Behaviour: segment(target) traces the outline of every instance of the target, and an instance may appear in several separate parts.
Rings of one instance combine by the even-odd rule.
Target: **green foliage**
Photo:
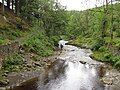
[[[108,52],[104,54],[103,59],[105,61],[107,61],[112,63],[111,60],[112,54],[109,52]]]
[[[92,55],[91,56],[100,61],[109,62],[111,61],[111,53],[105,51],[105,52],[98,51],[94,51]]]
[[[120,37],[119,39],[118,37],[114,39],[113,44],[115,46],[119,48],[120,48]]]
[[[65,30],[67,23],[67,15],[66,15],[64,7],[62,6],[57,2],[54,1],[56,0],[33,0],[30,2],[29,0],[27,1],[23,1],[26,2],[22,4],[24,5],[21,7],[21,13],[22,17],[23,17],[33,24],[37,21],[39,22],[40,26],[40,27],[44,28],[45,31],[47,36],[52,36],[65,34]]]
[[[120,56],[116,56],[113,58],[114,64],[115,62],[115,67],[119,68],[120,70]]]
[[[112,38],[108,37],[103,38],[105,39],[105,43],[106,45],[113,42],[110,41],[112,40],[110,39]]]
[[[4,38],[12,40],[16,40],[15,39],[22,36],[22,32],[20,30],[11,28],[12,27],[7,26],[3,28],[2,27],[0,31],[0,35]]]
[[[38,56],[34,56],[33,55],[32,60],[36,61],[40,61],[41,60],[41,56],[37,55]]]
[[[60,36],[64,36],[66,38],[73,36],[77,39],[72,42],[72,43],[77,45],[80,46],[85,46],[89,47],[94,51],[93,56],[94,57],[99,60],[103,61],[110,62],[116,66],[117,67],[119,66],[120,60],[119,62],[119,57],[115,56],[115,52],[114,53],[111,49],[110,51],[109,44],[115,51],[119,51],[120,47],[120,27],[119,29],[120,21],[120,17],[119,19],[120,13],[120,4],[116,4],[112,7],[110,4],[107,9],[104,6],[96,8],[83,11],[66,11],[64,7],[57,2],[57,0],[20,0],[19,4],[20,12],[20,16],[22,17],[30,23],[33,29],[25,39],[24,38],[23,44],[28,50],[29,52],[33,52],[41,56],[48,56],[52,54],[53,53],[54,45],[57,46],[57,44],[60,38]],[[4,39],[5,41],[7,37],[11,40],[14,40],[21,36],[22,36],[23,33],[19,30],[8,27],[1,28],[0,32],[3,37],[1,38],[0,36],[0,44],[4,43]],[[13,68],[15,67],[10,64],[13,64],[17,63],[18,62],[13,63],[14,60],[11,58],[6,62],[11,65],[9,66]],[[21,23],[21,19],[17,18],[16,19],[17,23]],[[9,65],[6,64],[7,68]],[[113,37],[112,39],[112,35],[113,33]]]
[[[91,50],[95,51],[100,50],[98,49],[104,45],[104,41],[101,39],[97,40],[97,42],[92,46]]]
[[[5,70],[12,71],[16,71],[20,69],[20,67],[23,63],[23,59],[21,55],[19,54],[15,54],[7,57],[6,58],[3,63],[3,67]]]
[[[104,6],[96,8],[83,11],[68,11],[67,13],[69,18],[68,25],[66,29],[66,33],[69,37],[73,35],[74,36],[76,37],[76,40],[72,41],[71,43],[81,47],[85,46],[90,47],[93,52],[92,57],[93,57],[98,60],[108,62],[117,67],[120,67],[120,61],[119,54],[117,57],[116,53],[119,53],[120,47],[120,27],[119,29],[120,20],[119,15],[120,17],[120,4],[118,3],[116,4],[115,5],[114,3],[113,8],[110,4],[107,9],[106,7],[107,13],[104,8]],[[113,14],[112,12],[113,9]]]
[[[107,47],[103,46],[101,46],[98,51],[103,52],[108,52],[109,50]]]
[[[52,43],[49,42],[49,38],[46,36],[44,35],[46,34],[42,34],[44,33],[37,31],[39,32],[37,32],[33,34],[32,34],[25,39],[27,40],[24,40],[23,45],[27,47],[28,47],[29,50],[28,51],[34,52],[41,56],[48,56],[52,54],[53,50],[53,48]]]
[[[54,46],[58,46],[58,42],[60,39],[60,37],[58,36],[51,36],[50,40],[52,44],[53,42]]]
[[[117,37],[120,37],[120,29],[117,29],[116,32]]]
[[[5,39],[2,37],[0,37],[0,45],[4,43]]]

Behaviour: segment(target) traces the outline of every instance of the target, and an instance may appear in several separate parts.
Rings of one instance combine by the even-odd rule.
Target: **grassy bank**
[[[100,40],[92,38],[87,38],[80,36],[78,37],[70,43],[81,47],[88,48],[90,48],[93,52],[94,53],[90,56],[96,60],[109,63],[113,65],[115,67],[119,69],[120,67],[120,53],[119,48],[120,50],[120,44],[119,46],[120,42],[120,39],[118,38],[114,38],[112,42],[110,39],[110,37],[105,37],[105,40],[103,44],[102,43]]]

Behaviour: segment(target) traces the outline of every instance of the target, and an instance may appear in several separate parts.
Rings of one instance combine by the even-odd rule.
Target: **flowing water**
[[[106,90],[104,85],[103,84],[100,80],[100,77],[99,68],[102,64],[102,63],[92,60],[89,56],[91,53],[91,51],[87,49],[80,49],[74,46],[69,45],[65,45],[63,49],[63,50],[60,55],[54,63],[52,67],[49,67],[43,75],[37,79],[34,79],[27,82],[18,87],[17,87],[12,90]]]

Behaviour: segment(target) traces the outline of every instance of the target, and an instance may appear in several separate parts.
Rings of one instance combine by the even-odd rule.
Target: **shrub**
[[[21,55],[19,54],[15,54],[10,56],[9,56],[4,60],[3,64],[3,68],[6,70],[10,71],[14,71],[18,69],[19,67],[19,65],[20,67],[22,63],[23,65],[23,59]],[[16,67],[17,67],[17,68],[16,69]]]
[[[120,68],[120,56],[114,56],[112,59],[113,63],[114,61],[114,65],[116,68]]]
[[[56,46],[58,46],[58,42],[60,39],[60,37],[56,36],[52,36],[50,39],[51,43],[52,43]]]
[[[97,40],[97,42],[92,46],[91,50],[96,51],[98,51],[101,46],[103,46],[104,42],[104,40],[101,39]]]
[[[115,67],[120,69],[120,57],[119,60],[115,63]]]
[[[101,46],[99,49],[100,52],[108,52],[110,50],[105,46]]]
[[[2,37],[0,37],[0,45],[4,43],[4,38]]]
[[[52,54],[53,50],[53,46],[51,42],[52,41],[48,41],[51,40],[41,32],[39,32],[34,34],[33,34],[27,37],[27,39],[23,41],[23,45],[27,47],[28,47],[28,51],[34,52],[35,53],[41,56],[48,56]]]

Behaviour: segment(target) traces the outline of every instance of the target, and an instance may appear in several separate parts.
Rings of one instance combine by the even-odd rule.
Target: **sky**
[[[104,3],[105,5],[105,0],[57,0],[64,6],[66,6],[67,10],[78,10],[79,11],[88,9],[93,8],[95,8],[97,6],[98,7],[103,5]],[[109,0],[109,1],[110,1],[111,0]]]
[[[64,6],[66,6],[67,10],[80,10],[78,11],[83,10],[91,8],[94,8],[96,4],[98,6],[104,5],[103,4],[103,0],[57,0]]]

